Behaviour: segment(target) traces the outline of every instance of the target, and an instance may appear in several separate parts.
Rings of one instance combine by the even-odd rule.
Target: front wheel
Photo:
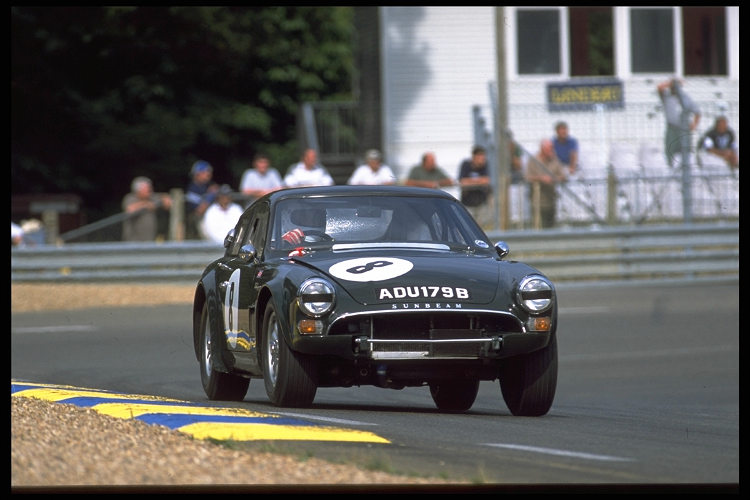
[[[292,351],[283,337],[273,304],[269,302],[264,317],[262,343],[262,357],[265,389],[270,400],[273,404],[283,407],[309,407],[313,402],[317,389],[317,365],[311,357]]]
[[[531,353],[506,360],[501,370],[500,384],[503,397],[511,413],[516,416],[541,416],[548,412],[555,396],[558,366],[556,335],[552,335],[550,342],[545,348]]]
[[[244,399],[249,386],[250,380],[243,377],[215,370],[213,360],[218,354],[218,349],[212,347],[211,333],[208,308],[208,303],[204,303],[201,316],[200,333],[201,356],[200,361],[201,381],[205,392],[209,399],[214,400],[240,401]]]
[[[478,393],[479,385],[479,380],[456,380],[429,384],[431,395],[438,409],[442,411],[453,412],[463,412],[468,410],[473,404]]]

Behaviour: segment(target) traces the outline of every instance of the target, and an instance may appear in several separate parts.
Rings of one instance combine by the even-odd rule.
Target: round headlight
[[[302,283],[298,291],[298,302],[301,309],[306,313],[314,317],[318,317],[329,312],[333,308],[335,301],[335,291],[333,285],[325,279],[319,278],[311,278]]]
[[[516,295],[518,303],[529,313],[540,313],[549,309],[552,305],[554,297],[553,286],[546,278],[538,275],[530,275],[522,279],[519,285]]]

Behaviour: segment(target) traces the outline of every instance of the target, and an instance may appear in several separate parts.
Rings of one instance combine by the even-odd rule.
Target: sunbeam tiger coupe
[[[557,378],[557,305],[554,285],[541,272],[523,263],[503,260],[510,251],[504,241],[493,245],[460,202],[442,190],[396,186],[335,186],[285,189],[261,197],[248,207],[225,239],[225,255],[208,265],[196,286],[193,309],[193,340],[204,390],[210,399],[242,401],[252,378],[263,379],[270,402],[281,407],[304,407],[312,405],[318,387],[345,387],[365,385],[397,389],[427,385],[438,410],[460,413],[472,408],[480,382],[498,380],[503,398],[512,415],[539,416],[548,413],[555,395]]]

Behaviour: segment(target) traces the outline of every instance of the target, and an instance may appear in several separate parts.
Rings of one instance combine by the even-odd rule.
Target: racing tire
[[[471,408],[477,396],[479,387],[479,380],[456,380],[447,382],[429,383],[431,397],[439,410],[449,412],[464,412]]]
[[[556,335],[552,335],[549,344],[544,348],[525,355],[507,359],[500,371],[500,384],[503,398],[511,413],[515,416],[542,416],[548,412],[554,399],[556,389],[558,366],[558,361]]]
[[[208,306],[205,302],[201,313],[200,334],[200,362],[201,380],[204,391],[210,400],[242,401],[248,390],[250,379],[233,374],[217,371],[213,360],[218,354],[218,350],[212,343]]]
[[[317,390],[317,364],[314,359],[303,354],[292,351],[284,339],[274,306],[270,301],[264,315],[262,335],[262,360],[266,393],[273,404],[282,407],[293,407],[302,408],[311,406]]]

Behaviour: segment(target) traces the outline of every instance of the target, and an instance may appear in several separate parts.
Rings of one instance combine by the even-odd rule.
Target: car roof
[[[435,197],[456,200],[454,196],[440,189],[405,186],[382,185],[359,185],[355,186],[343,185],[328,186],[300,187],[282,189],[266,195],[272,203],[285,198],[315,197],[332,196],[395,196],[418,197]]]

